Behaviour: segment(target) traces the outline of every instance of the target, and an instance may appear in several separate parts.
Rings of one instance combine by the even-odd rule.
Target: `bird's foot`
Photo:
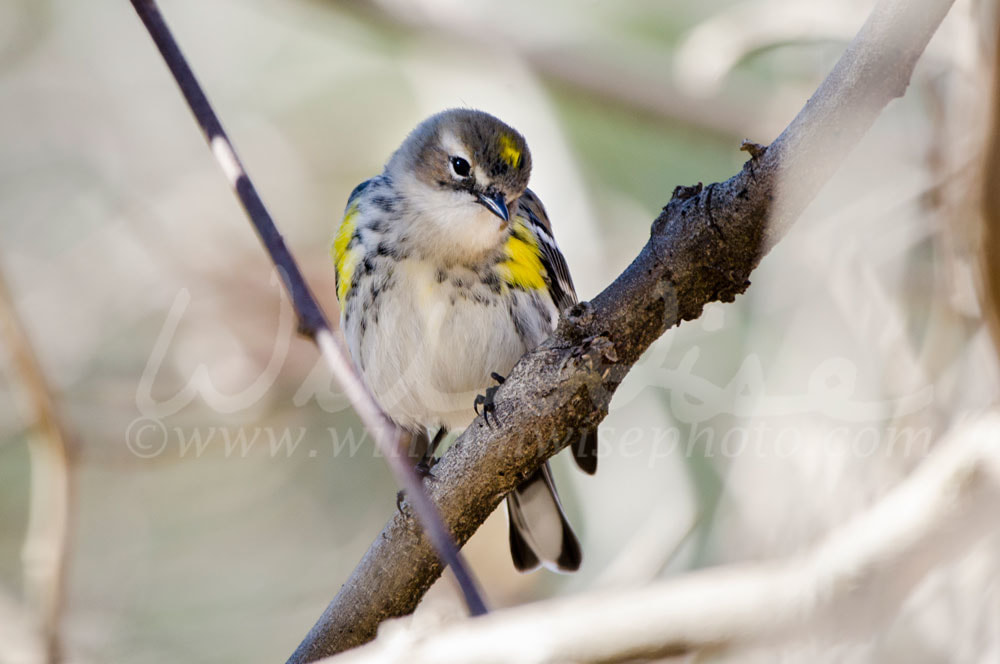
[[[433,466],[437,464],[440,459],[435,458],[431,455],[426,455],[420,459],[414,467],[414,471],[422,480],[435,481],[436,479],[432,472]],[[402,512],[402,506],[406,496],[406,491],[402,489],[397,492],[396,501],[397,511]]]
[[[495,395],[500,386],[505,382],[505,378],[494,371],[490,376],[499,384],[485,389],[485,394],[477,395],[474,404],[474,409],[477,415],[482,414],[487,425],[490,426],[490,415],[493,415],[494,424],[499,424],[495,413],[496,411]]]
[[[428,454],[421,458],[415,466],[414,469],[418,476],[419,476],[423,479],[435,479],[432,473],[432,468],[437,464],[440,459],[436,458],[431,454]]]

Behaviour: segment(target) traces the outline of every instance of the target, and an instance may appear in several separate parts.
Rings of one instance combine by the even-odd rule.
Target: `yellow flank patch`
[[[546,288],[545,275],[545,269],[542,263],[536,238],[530,231],[521,217],[517,217],[514,222],[511,235],[505,244],[506,260],[498,264],[500,275],[504,282],[512,287],[528,290],[538,290]]]
[[[513,168],[520,168],[521,152],[517,146],[516,141],[512,135],[504,133],[500,137],[500,156],[507,164]]]
[[[355,203],[348,209],[338,231],[331,249],[331,255],[335,264],[337,279],[337,293],[338,299],[342,305],[346,295],[350,288],[353,272],[358,262],[360,254],[360,248],[349,252],[347,248],[355,231],[355,219],[358,213],[358,207]]]

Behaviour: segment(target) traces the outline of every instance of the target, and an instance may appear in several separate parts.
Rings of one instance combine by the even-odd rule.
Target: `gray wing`
[[[528,188],[518,201],[518,214],[527,220],[538,240],[542,261],[547,273],[547,282],[549,293],[560,312],[577,302],[577,297],[568,266],[563,255],[556,244],[546,212],[539,198]],[[578,440],[570,445],[576,463],[586,473],[595,474],[597,465],[598,443],[597,428],[581,433]]]
[[[345,209],[350,207],[359,197],[364,191],[376,178],[370,178],[370,179],[363,181],[352,190],[348,198],[347,204]]]
[[[542,261],[547,273],[548,288],[553,301],[560,312],[578,301],[565,258],[556,244],[546,212],[539,198],[528,188],[518,201],[518,214],[528,221],[538,240]]]

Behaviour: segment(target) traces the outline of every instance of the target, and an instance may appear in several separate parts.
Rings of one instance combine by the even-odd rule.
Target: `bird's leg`
[[[416,472],[422,477],[432,477],[431,470],[438,460],[434,455],[436,449],[445,436],[448,431],[442,426],[437,432],[434,438],[430,442],[422,456],[415,467]]]
[[[505,381],[505,378],[494,371],[491,375],[492,379],[498,383],[496,386],[489,387],[485,391],[485,395],[477,395],[474,404],[474,409],[477,415],[482,414],[488,426],[490,425],[489,416],[493,413],[494,424],[499,424],[495,412],[496,410],[495,397],[496,392]],[[482,412],[479,411],[482,406]]]
[[[438,460],[434,456],[434,452],[447,433],[446,428],[440,427],[432,441],[427,442],[427,434],[411,434],[409,453],[412,455],[420,451],[420,457],[413,470],[423,479],[434,480],[431,470]],[[400,489],[397,493],[396,502],[397,510],[402,513],[402,504],[405,497],[405,491]],[[424,447],[421,452],[419,447]],[[426,446],[421,445],[426,442]]]

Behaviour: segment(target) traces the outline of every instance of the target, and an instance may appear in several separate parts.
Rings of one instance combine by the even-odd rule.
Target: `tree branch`
[[[478,417],[436,466],[429,492],[458,542],[464,543],[510,491],[550,456],[575,440],[574,433],[590,430],[605,417],[612,394],[642,352],[669,327],[699,316],[706,302],[731,301],[749,286],[748,277],[763,256],[781,237],[879,115],[888,102],[904,93],[918,58],[954,0],[881,0],[827,78],[784,132],[730,180],[703,188],[679,188],[652,226],[651,238],[630,266],[592,302],[568,309],[553,336],[521,359],[497,394],[500,428],[490,428]],[[311,661],[361,644],[373,638],[380,621],[411,612],[442,569],[426,539],[406,509],[388,523],[292,657],[289,664]]]
[[[759,644],[812,629],[810,637],[865,636],[896,614],[895,610],[929,571],[968,552],[977,541],[996,532],[993,514],[1000,492],[1000,415],[993,414],[956,430],[902,483],[871,508],[840,527],[812,549],[793,559],[713,568],[627,592],[603,592],[537,603],[498,612],[478,620],[462,620],[432,631],[396,626],[385,630],[373,643],[324,661],[333,664],[403,663],[422,664],[513,662],[621,662]]]

